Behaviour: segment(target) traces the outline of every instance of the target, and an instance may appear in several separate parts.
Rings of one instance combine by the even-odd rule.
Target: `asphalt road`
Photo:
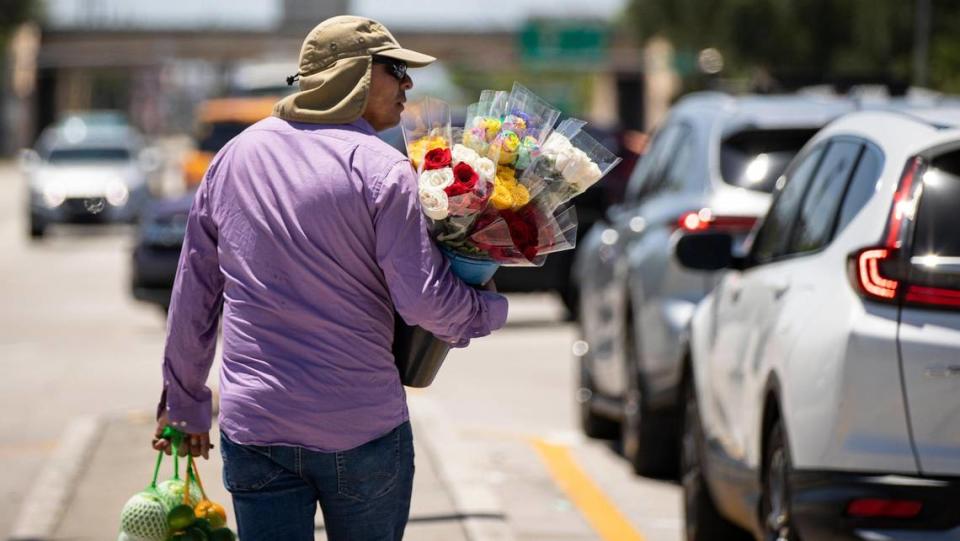
[[[164,320],[158,309],[135,302],[128,294],[129,256],[133,230],[122,227],[54,227],[42,242],[30,242],[26,235],[23,182],[10,163],[0,163],[0,368],[0,462],[4,466],[0,481],[0,538],[7,538],[23,500],[70,421],[80,415],[99,415],[150,411],[158,395]],[[635,477],[612,443],[584,440],[577,428],[572,396],[574,367],[569,350],[575,334],[572,325],[562,322],[560,304],[547,295],[512,296],[509,325],[493,336],[475,341],[468,349],[452,352],[433,387],[411,392],[413,400],[428,401],[448,418],[451,435],[484,473],[482,481],[499,500],[515,540],[630,540],[671,541],[681,539],[680,491],[675,484]]]

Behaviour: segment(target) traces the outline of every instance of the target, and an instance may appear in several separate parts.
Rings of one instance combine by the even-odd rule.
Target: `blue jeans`
[[[323,514],[326,533],[330,541],[374,541],[401,540],[409,515],[414,469],[413,437],[410,422],[405,422],[386,435],[351,450],[333,453],[320,453],[298,447],[242,445],[233,442],[221,434],[224,484],[232,496],[240,541],[313,541],[315,515],[318,502]]]

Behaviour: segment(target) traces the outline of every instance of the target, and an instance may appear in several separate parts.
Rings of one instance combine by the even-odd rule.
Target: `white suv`
[[[809,142],[780,179],[770,212],[748,238],[745,254],[734,253],[731,236],[720,233],[677,235],[676,254],[683,265],[700,270],[727,269],[711,294],[697,307],[692,323],[686,382],[682,467],[688,540],[737,539],[749,532],[768,540],[960,540],[960,110],[852,113],[829,125]]]

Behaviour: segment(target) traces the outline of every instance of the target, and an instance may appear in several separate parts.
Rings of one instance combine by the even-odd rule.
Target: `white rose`
[[[541,149],[542,154],[552,159],[565,151],[568,151],[574,148],[572,144],[568,138],[558,133],[551,133]]]
[[[562,171],[562,174],[567,183],[573,186],[581,193],[598,181],[602,175],[598,165],[585,153],[581,150],[573,147],[570,147],[559,155],[556,162],[558,170]]]
[[[451,168],[441,168],[422,172],[419,178],[418,186],[421,190],[426,189],[434,189],[441,190],[453,184],[454,180],[453,172]]]
[[[480,155],[474,150],[461,144],[455,144],[452,150],[452,160],[453,164],[464,162],[471,166],[472,168],[476,169],[475,165],[480,158]]]
[[[446,193],[441,189],[420,188],[419,193],[419,197],[423,212],[427,217],[438,221],[447,218],[449,214],[449,202]]]
[[[496,165],[492,160],[478,156],[476,163],[472,166],[481,178],[488,182],[492,182],[496,174]]]

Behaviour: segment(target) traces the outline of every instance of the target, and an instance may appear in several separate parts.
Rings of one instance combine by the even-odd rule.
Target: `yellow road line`
[[[532,444],[546,465],[549,472],[560,487],[577,507],[588,522],[604,541],[644,541],[643,536],[635,530],[625,517],[595,483],[589,477],[575,461],[570,451],[567,447],[550,443],[539,439],[533,439]]]

